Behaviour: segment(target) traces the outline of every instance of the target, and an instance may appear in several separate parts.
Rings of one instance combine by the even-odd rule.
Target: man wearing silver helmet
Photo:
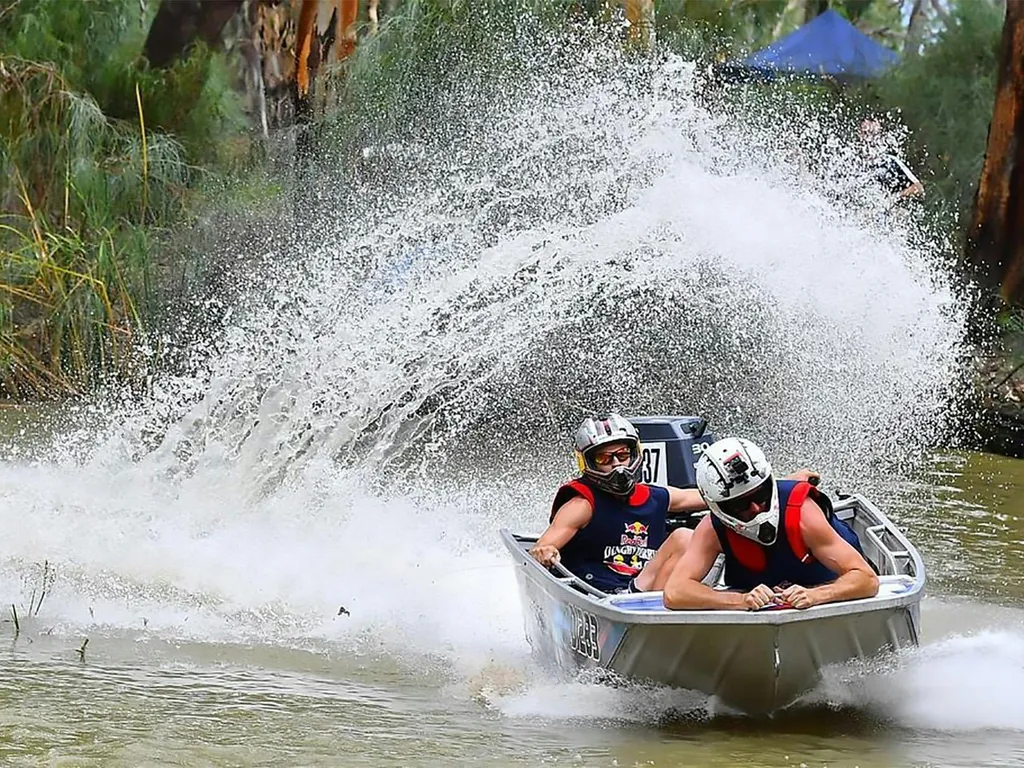
[[[772,605],[802,609],[825,603],[869,597],[878,593],[878,577],[862,555],[855,531],[832,513],[830,500],[808,482],[774,479],[771,466],[761,449],[746,439],[726,438],[709,445],[696,465],[697,488],[712,513],[697,525],[685,554],[678,559],[664,586],[664,605],[671,609],[723,609],[756,610]],[[729,590],[716,590],[702,583],[720,553],[725,555],[724,581]]]
[[[690,529],[680,528],[668,535],[666,521],[669,512],[678,513],[706,509],[706,504],[697,490],[640,484],[642,458],[639,435],[633,425],[616,413],[586,418],[575,434],[575,451],[580,477],[562,486],[555,495],[548,526],[529,553],[542,564],[548,566],[557,561],[593,586],[605,592],[660,590],[676,562],[682,556],[693,533]],[[796,476],[805,479],[815,474],[803,471]]]

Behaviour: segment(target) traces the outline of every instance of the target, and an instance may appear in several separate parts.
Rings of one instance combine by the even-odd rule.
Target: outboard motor
[[[668,485],[683,488],[696,488],[695,464],[704,450],[718,438],[706,431],[707,420],[693,416],[626,416],[636,428],[640,437],[642,452],[642,483]]]

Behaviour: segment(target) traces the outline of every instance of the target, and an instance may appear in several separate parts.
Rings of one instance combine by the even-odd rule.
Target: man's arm
[[[924,194],[924,189],[923,185],[920,181],[916,181],[907,187],[895,197],[898,199],[903,199],[913,197],[922,197]]]
[[[668,512],[689,512],[707,509],[707,506],[700,494],[696,489],[686,489],[669,486],[669,499]]]
[[[559,560],[559,550],[590,522],[593,512],[590,502],[580,496],[575,496],[560,507],[557,511],[549,526],[528,553],[544,566],[549,567]]]
[[[923,184],[902,160],[895,156],[890,155],[890,161],[894,164],[907,184],[895,197],[897,200],[906,198],[923,196],[924,192]]]
[[[801,508],[801,532],[811,555],[823,565],[838,575],[836,581],[811,588],[807,588],[794,585],[780,592],[780,597],[798,609],[826,603],[871,597],[878,593],[879,582],[877,576],[862,555],[835,531],[816,502],[808,497]]]
[[[677,610],[690,609],[746,609],[743,593],[716,590],[702,583],[702,579],[707,575],[721,550],[720,543],[710,520],[707,516],[697,526],[688,547],[668,578],[663,591],[663,601],[666,608]]]

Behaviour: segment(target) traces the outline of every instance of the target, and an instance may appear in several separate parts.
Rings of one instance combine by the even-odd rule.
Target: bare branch
[[[953,19],[948,9],[943,6],[942,0],[931,0],[931,5],[939,18],[946,27],[951,27],[953,24]]]

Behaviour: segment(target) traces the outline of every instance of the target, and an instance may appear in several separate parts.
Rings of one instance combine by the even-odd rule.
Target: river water
[[[934,449],[956,422],[965,312],[943,274],[935,241],[870,196],[835,195],[840,179],[857,179],[856,154],[841,138],[787,111],[757,129],[709,114],[692,93],[692,68],[673,61],[652,69],[588,51],[553,63],[538,54],[509,94],[473,82],[452,85],[451,102],[464,96],[472,114],[453,114],[446,130],[388,146],[387,179],[364,167],[342,184],[338,205],[292,246],[238,244],[239,272],[194,308],[205,320],[159,341],[178,365],[155,375],[145,396],[106,395],[70,408],[3,409],[0,499],[0,763],[7,765],[521,765],[980,766],[1024,764],[1024,463]],[[736,716],[689,692],[552,678],[529,657],[513,574],[496,529],[540,530],[552,490],[572,471],[566,438],[584,413],[610,407],[629,413],[697,413],[708,417],[715,432],[751,435],[782,469],[807,464],[823,471],[826,491],[857,489],[885,507],[923,551],[928,570],[921,648],[889,664],[834,670],[811,698],[768,722]],[[810,146],[828,147],[816,165],[796,162]]]
[[[470,547],[453,536],[451,553],[420,550],[404,537],[363,562],[369,576],[359,589],[315,579],[319,552],[312,536],[298,549],[284,529],[262,523],[250,539],[241,534],[206,557],[197,541],[182,549],[167,541],[166,562],[130,531],[105,543],[107,567],[89,564],[95,520],[60,522],[75,531],[61,536],[69,550],[54,564],[58,577],[37,615],[27,615],[34,575],[41,585],[40,564],[10,559],[9,536],[40,540],[31,517],[4,507],[5,586],[20,612],[20,636],[6,620],[0,656],[0,763],[7,765],[524,765],[983,766],[1024,764],[1024,569],[1024,461],[974,454],[941,456],[938,490],[922,495],[921,512],[902,516],[928,567],[929,589],[922,608],[923,646],[883,669],[838,670],[806,701],[768,721],[724,713],[692,693],[645,687],[616,689],[579,680],[551,679],[528,657],[513,580],[491,536]],[[340,561],[363,538],[339,533],[326,545]],[[222,596],[201,592],[203,582],[220,584]],[[185,584],[190,564],[196,569],[190,590]],[[407,523],[400,509],[390,525]],[[397,570],[411,581],[396,584]]]

